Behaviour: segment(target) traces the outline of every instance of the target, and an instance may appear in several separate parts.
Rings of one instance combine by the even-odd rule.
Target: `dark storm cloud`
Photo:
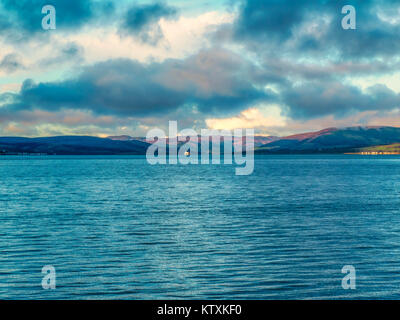
[[[174,8],[161,3],[155,3],[155,4],[136,6],[131,7],[126,14],[125,19],[124,25],[128,30],[135,31],[141,31],[147,27],[150,24],[157,22],[163,17],[169,17],[174,16],[178,11]]]
[[[314,118],[327,115],[344,116],[355,112],[371,110],[389,110],[400,107],[400,95],[383,85],[377,85],[370,87],[364,92],[357,87],[350,85],[346,85],[339,82],[318,82],[314,81],[305,83],[301,85],[285,89],[282,93],[283,102],[289,107],[289,115],[294,118]]]
[[[330,115],[341,117],[351,113],[369,110],[389,110],[400,107],[400,98],[398,94],[383,85],[375,85],[364,91],[346,81],[355,76],[379,76],[395,72],[400,69],[398,58],[400,50],[400,28],[399,24],[389,22],[382,18],[382,12],[398,19],[400,4],[399,0],[387,0],[383,1],[373,0],[312,0],[243,0],[239,8],[239,14],[230,32],[225,25],[218,36],[225,40],[239,43],[256,55],[262,65],[263,71],[260,76],[266,75],[270,78],[275,75],[277,80],[280,102],[286,106],[287,116],[304,119]],[[342,9],[346,5],[355,6],[357,17],[357,30],[344,30],[341,24],[343,16]]]
[[[398,54],[400,47],[400,29],[398,25],[391,24],[379,18],[378,12],[384,10],[395,12],[400,6],[400,1],[388,0],[383,1],[373,0],[351,0],[347,1],[339,0],[332,1],[324,0],[247,0],[242,2],[239,12],[239,16],[234,27],[235,40],[246,42],[248,46],[254,50],[264,51],[269,49],[282,51],[282,54],[301,55],[314,54],[337,54],[344,58],[358,59],[364,57],[389,56]],[[344,5],[353,5],[357,13],[357,30],[344,30],[340,24],[344,16],[341,12]],[[316,25],[312,31],[301,34],[300,29],[307,23]]]
[[[14,101],[15,95],[16,94],[5,92],[7,93],[0,94],[0,103],[12,103],[13,99]],[[1,111],[1,107],[0,109]]]
[[[133,5],[125,14],[121,28],[121,33],[137,36],[144,42],[156,44],[163,36],[163,35],[158,23],[161,18],[174,18],[177,14],[177,9],[174,8],[163,3],[153,3],[155,4],[137,5]]]
[[[246,38],[255,38],[260,39],[270,37],[278,38],[282,40],[290,36],[292,27],[302,21],[304,13],[303,11],[306,3],[310,6],[311,5],[310,1],[305,1],[299,0],[295,1],[285,0],[249,0],[243,2],[240,10],[240,14],[237,23],[237,35]]]
[[[20,92],[13,97],[13,102],[5,105],[1,108],[3,112],[16,112],[24,110],[40,109],[50,111],[56,111],[64,108],[77,109],[87,109],[99,114],[130,116],[149,116],[171,112],[185,105],[196,105],[200,111],[205,113],[224,114],[242,109],[258,101],[269,101],[275,98],[270,92],[258,87],[251,80],[253,71],[253,66],[227,50],[218,49],[202,52],[185,60],[168,60],[162,63],[155,63],[144,65],[135,61],[124,59],[112,60],[87,67],[83,71],[78,77],[64,81],[37,84],[30,80],[25,81]]]

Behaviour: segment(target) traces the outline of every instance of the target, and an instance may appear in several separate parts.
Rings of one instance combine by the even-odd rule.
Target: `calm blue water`
[[[235,176],[233,166],[198,165],[194,166],[149,166],[144,157],[0,157],[0,299],[285,299],[400,298],[400,157],[319,156],[261,156],[256,158],[255,170],[252,176]],[[351,264],[357,269],[357,290],[342,290],[342,266]],[[43,265],[54,265],[57,273],[57,287],[54,291],[41,289]]]

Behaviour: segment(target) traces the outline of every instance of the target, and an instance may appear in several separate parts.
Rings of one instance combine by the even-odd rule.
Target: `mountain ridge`
[[[400,142],[400,128],[387,126],[354,126],[356,127],[334,128],[329,128],[314,132],[310,132],[284,137],[272,142],[259,147],[255,152],[264,153],[303,153],[328,152],[337,153],[350,152],[360,148],[382,145],[387,145]]]
[[[79,155],[106,155],[129,154],[145,154],[147,148],[150,144],[140,141],[133,140],[124,142],[120,141],[114,141],[109,139],[89,136],[57,136],[53,137],[40,137],[36,138],[14,137],[0,137],[0,154],[18,154],[22,153],[35,154]]]
[[[350,153],[357,152],[363,148],[388,145],[400,143],[400,127],[382,126],[357,126],[341,128],[327,128],[322,130],[291,135],[285,137],[255,136],[255,152],[260,154],[289,153]],[[112,136],[104,138],[89,136],[63,136],[30,138],[24,137],[0,137],[0,154],[46,154],[69,155],[117,155],[132,154],[143,155],[151,144],[142,137],[132,137],[124,135],[122,136]],[[240,141],[233,139],[234,144]],[[185,143],[180,141],[180,145]]]

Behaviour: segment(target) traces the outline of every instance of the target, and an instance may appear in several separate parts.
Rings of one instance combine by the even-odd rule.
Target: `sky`
[[[400,125],[400,1],[396,0],[199,0],[139,1],[121,0],[0,0],[0,136],[21,136],[90,135],[103,137],[111,135],[145,136],[151,128],[167,130],[169,120],[178,121],[178,129],[191,128],[199,131],[204,128],[217,129],[254,128],[257,134],[282,136],[296,133],[319,130],[330,127]],[[56,10],[56,30],[42,29],[42,8],[52,4]],[[342,13],[344,5],[353,5],[356,13],[356,29],[344,29],[341,22],[348,12]]]

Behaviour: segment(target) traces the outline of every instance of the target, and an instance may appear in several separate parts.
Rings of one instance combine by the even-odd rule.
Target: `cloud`
[[[400,94],[396,93],[388,88],[384,85],[375,85],[368,88],[364,91],[355,86],[350,85],[346,85],[340,82],[327,81],[323,82],[311,81],[300,85],[287,88],[282,92],[282,100],[288,107],[288,113],[293,118],[300,118],[304,119],[330,115],[334,115],[338,117],[342,117],[355,112],[371,110],[391,110],[400,106]]]
[[[255,51],[278,50],[286,55],[297,56],[304,56],[312,54],[318,56],[333,56],[357,60],[364,57],[391,57],[398,54],[400,47],[400,26],[382,18],[378,9],[387,9],[394,10],[400,6],[399,1],[357,0],[348,1],[340,0],[333,1],[317,0],[313,1],[305,0],[245,0],[240,7],[238,18],[234,26],[234,37],[237,41],[246,43],[248,47]],[[356,30],[344,30],[341,25],[343,16],[341,8],[346,5],[352,5],[356,8],[358,25]]]
[[[171,19],[176,17],[177,13],[177,9],[162,3],[153,3],[155,4],[135,5],[129,8],[125,15],[121,28],[121,33],[124,34],[134,35],[146,43],[157,44],[160,39],[163,38],[163,34],[159,24],[160,19]]]
[[[280,82],[279,79],[285,78],[293,81],[300,80],[325,80],[329,79],[333,80],[348,77],[367,76],[372,74],[376,77],[380,75],[386,75],[400,69],[400,65],[399,62],[367,61],[360,62],[348,61],[328,62],[310,61],[300,62],[295,59],[284,59],[278,57],[266,59],[263,63],[264,72],[277,76],[277,81]]]
[[[219,130],[226,129],[224,130],[242,129],[251,128],[260,130],[264,130],[270,127],[281,127],[285,126],[286,122],[284,117],[280,113],[279,107],[270,106],[267,110],[262,110],[263,108],[257,107],[253,107],[249,109],[242,111],[239,115],[229,118],[214,118],[206,119],[205,122],[208,128],[213,129]]]
[[[8,73],[12,73],[20,69],[24,69],[24,66],[20,59],[20,58],[17,54],[13,53],[5,55],[1,61],[0,59],[0,70],[4,71]]]
[[[57,47],[57,51],[56,56],[53,52],[53,56],[44,58],[37,63],[41,66],[49,67],[50,66],[55,65],[59,66],[60,64],[67,63],[75,63],[83,62],[84,58],[84,48],[81,46],[73,42],[69,42],[59,47],[61,48]]]
[[[142,64],[134,60],[124,59],[111,60],[86,67],[79,76],[62,81],[36,83],[31,80],[26,80],[18,94],[13,95],[13,102],[4,105],[0,109],[3,113],[37,109],[56,111],[64,108],[84,110],[90,110],[98,114],[134,116],[144,116],[167,113],[185,105],[195,105],[201,113],[228,113],[244,109],[249,105],[259,101],[267,101],[275,99],[273,93],[258,86],[250,80],[254,71],[254,66],[228,50],[214,48],[182,60],[169,59],[161,63]]]
[[[119,21],[118,26],[112,27],[105,25],[72,34],[65,37],[58,33],[54,33],[52,44],[57,40],[62,43],[66,41],[73,42],[84,48],[85,58],[92,63],[98,61],[103,61],[111,59],[125,58],[134,59],[144,62],[151,60],[156,61],[162,61],[168,58],[182,59],[197,52],[202,49],[210,47],[211,39],[207,36],[210,30],[218,28],[221,24],[232,22],[233,16],[224,12],[213,11],[189,16],[181,15],[175,20],[160,20],[159,25],[163,34],[163,39],[156,45],[151,45],[147,43],[143,43],[139,38],[130,36],[121,36],[119,29]]]
[[[321,124],[349,123],[353,120],[359,123],[373,123],[372,117],[389,119],[378,114],[388,114],[399,107],[399,90],[396,85],[400,67],[400,20],[396,15],[400,6],[400,1],[356,0],[242,0],[236,11],[221,11],[219,6],[211,7],[213,11],[188,14],[188,4],[180,5],[179,12],[172,2],[139,3],[123,2],[117,11],[112,8],[116,1],[79,0],[53,0],[57,13],[57,32],[41,32],[41,6],[49,3],[39,0],[0,0],[0,15],[1,45],[5,52],[0,58],[0,73],[9,77],[0,83],[0,122],[12,124],[11,129],[17,130],[30,125],[29,117],[36,118],[42,129],[51,132],[64,129],[70,133],[73,126],[93,132],[103,127],[110,131],[118,127],[84,116],[76,116],[77,112],[89,113],[95,118],[112,119],[122,127],[126,127],[125,118],[150,128],[177,118],[185,126],[207,125],[215,128],[242,126],[279,131],[292,128],[313,129],[320,119]],[[352,4],[357,10],[357,30],[342,30],[342,6]],[[255,106],[277,104],[280,112],[269,114]],[[67,121],[59,115],[66,112],[74,115]],[[358,114],[373,116],[359,121]],[[15,54],[3,55],[10,52],[19,52]]]
[[[261,65],[258,77],[260,82],[274,83],[275,90],[286,116],[296,119],[313,119],[330,115],[338,119],[352,114],[369,110],[390,110],[399,107],[400,95],[382,84],[384,77],[399,70],[400,34],[400,20],[393,20],[389,13],[400,9],[400,2],[392,0],[383,1],[373,0],[332,1],[318,0],[314,1],[304,0],[243,0],[239,6],[237,18],[230,27],[225,25],[217,32],[216,39],[228,45],[239,45],[243,50],[243,54],[250,55]],[[341,25],[343,16],[342,9],[343,5],[354,5],[357,13],[357,30],[344,30]],[[352,84],[355,77],[371,77],[375,79],[369,87],[362,89]]]

